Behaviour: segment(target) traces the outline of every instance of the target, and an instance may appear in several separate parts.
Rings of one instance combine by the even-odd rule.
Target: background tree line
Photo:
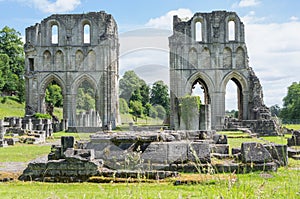
[[[14,29],[6,26],[0,31],[0,91],[1,95],[6,96],[17,96],[18,102],[24,102],[25,98],[24,97],[25,93],[24,72],[24,52],[23,43],[21,39],[21,34]]]
[[[155,118],[157,117],[161,119],[165,119],[169,114],[169,110],[170,106],[169,101],[170,101],[168,87],[162,80],[154,82],[151,86],[147,85],[145,81],[137,76],[137,74],[132,70],[129,71],[126,71],[122,78],[120,79],[119,84],[120,95],[119,104],[120,113],[122,114],[131,113],[134,117],[134,121],[137,121],[137,118],[146,116],[150,117]]]

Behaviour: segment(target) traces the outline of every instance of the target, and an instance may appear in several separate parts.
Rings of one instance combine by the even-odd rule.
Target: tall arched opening
[[[60,120],[64,118],[63,115],[63,108],[64,102],[63,89],[61,85],[54,79],[52,79],[52,80],[48,82],[45,88],[44,95],[44,99],[42,105],[42,112],[46,113],[52,116],[52,119],[58,122]]]
[[[203,104],[210,104],[210,97],[207,85],[201,78],[199,78],[192,84],[191,95],[194,96],[200,96],[201,102]]]
[[[226,86],[225,103],[225,109],[227,116],[235,117],[236,118],[240,120],[244,119],[243,118],[243,92],[241,83],[235,78],[231,78],[228,82]]]

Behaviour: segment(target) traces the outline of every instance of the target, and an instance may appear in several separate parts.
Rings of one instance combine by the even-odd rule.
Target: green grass
[[[240,137],[244,137],[246,138],[249,137],[247,138],[252,137],[247,133],[245,133],[241,131],[218,131],[217,133],[219,134],[226,135],[231,138]]]
[[[283,126],[289,129],[298,130],[300,130],[300,124],[284,124]]]
[[[1,103],[3,102],[3,97],[0,97],[0,119],[2,119],[5,117],[13,117],[11,116],[19,117],[23,117],[25,113],[25,107],[24,103],[18,103],[14,97],[6,97],[6,99],[5,103]]]
[[[17,145],[1,148],[0,149],[0,162],[27,162],[38,157],[48,154],[50,152],[51,146],[32,145],[24,144],[15,144]]]
[[[175,186],[170,182],[158,183],[110,183],[106,184],[92,183],[70,183],[66,184],[60,183],[22,182],[18,181],[3,183],[0,184],[0,192],[1,198],[38,198],[65,198],[136,198],[151,199],[156,198],[167,199],[190,198],[251,198],[299,198],[300,190],[300,171],[286,168],[280,168],[278,172],[272,173],[264,173],[258,172],[247,174],[240,174],[233,180],[216,180],[205,183]]]
[[[91,134],[95,134],[93,133],[77,133],[67,132],[62,131],[54,133],[53,134],[52,138],[50,138],[49,139],[50,141],[53,137],[53,139],[57,139],[56,140],[61,138],[61,136],[72,136],[76,139],[74,140],[89,140]]]
[[[145,117],[146,118],[138,118],[136,123],[135,121],[134,123],[137,125],[161,125],[163,124],[163,120],[162,120],[158,118]],[[128,124],[132,122],[133,122],[133,117],[131,114],[120,114],[121,120],[121,122],[124,124]]]

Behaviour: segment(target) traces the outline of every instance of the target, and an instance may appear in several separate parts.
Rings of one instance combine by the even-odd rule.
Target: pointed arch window
[[[90,32],[90,25],[89,24],[85,24],[83,28],[84,30],[83,40],[84,44],[90,44],[91,33]]]
[[[58,44],[58,33],[59,29],[58,31],[58,25],[54,24],[53,26],[52,24],[51,31],[51,43],[54,44]]]
[[[234,41],[235,39],[235,22],[232,20],[228,22],[228,40],[230,41]]]
[[[203,41],[202,30],[202,23],[199,21],[198,20],[195,24],[195,40],[199,42],[199,41]]]

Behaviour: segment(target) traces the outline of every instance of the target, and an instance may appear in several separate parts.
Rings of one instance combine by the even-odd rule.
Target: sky
[[[190,0],[101,0],[0,0],[0,28],[7,26],[18,30],[24,38],[25,28],[41,22],[45,18],[53,14],[63,14],[82,13],[102,11],[112,14],[118,25],[120,44],[120,76],[126,71],[133,69],[138,75],[149,83],[162,79],[168,84],[168,38],[172,33],[172,15],[177,15],[181,18],[191,18],[195,12],[211,12],[215,10],[222,10],[233,11],[237,13],[245,25],[246,42],[250,64],[259,78],[263,87],[265,105],[270,106],[277,104],[282,107],[282,100],[286,95],[288,86],[295,82],[300,82],[300,64],[300,0]],[[236,97],[234,84],[229,84],[226,95],[226,110],[236,109]]]

